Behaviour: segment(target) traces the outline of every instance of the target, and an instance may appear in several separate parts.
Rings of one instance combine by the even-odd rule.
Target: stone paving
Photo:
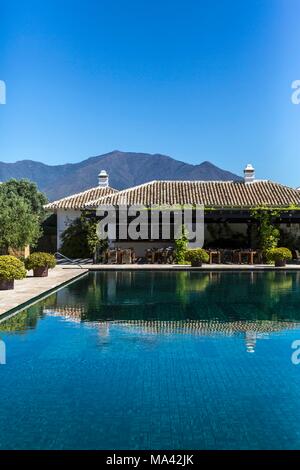
[[[54,269],[49,271],[49,276],[44,278],[33,278],[31,271],[24,280],[15,281],[15,286],[14,290],[8,290],[6,291],[0,290],[0,316],[8,312],[13,309],[15,309],[30,301],[33,301],[49,291],[59,287],[85,273],[89,271],[86,269],[82,269],[73,266],[66,269],[61,267],[57,267]]]

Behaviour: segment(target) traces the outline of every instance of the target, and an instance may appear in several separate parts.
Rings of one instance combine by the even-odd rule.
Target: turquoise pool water
[[[7,364],[0,367],[0,449],[300,449],[300,366],[292,363],[292,341],[300,339],[300,275],[296,273],[270,273],[111,272],[107,273],[92,273],[10,319],[0,323],[0,339],[6,343]]]

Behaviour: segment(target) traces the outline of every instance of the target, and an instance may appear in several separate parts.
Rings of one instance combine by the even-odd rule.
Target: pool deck
[[[235,264],[205,264],[201,267],[194,268],[189,265],[154,264],[117,264],[113,265],[97,264],[87,264],[83,266],[90,271],[101,271],[132,270],[171,271],[187,271],[185,270],[202,272],[213,271],[281,271],[300,271],[300,264],[291,264],[284,267],[278,268],[272,265],[262,265],[264,264],[257,265]],[[64,265],[65,269],[74,268],[74,265]]]
[[[71,270],[64,267],[57,267],[54,269],[49,271],[49,276],[42,278],[34,278],[31,273],[23,280],[15,281],[15,286],[14,290],[0,291],[0,316],[9,314],[21,309],[25,305],[29,302],[33,303],[47,295],[52,291],[57,289],[88,272],[88,269],[81,269],[73,266]]]

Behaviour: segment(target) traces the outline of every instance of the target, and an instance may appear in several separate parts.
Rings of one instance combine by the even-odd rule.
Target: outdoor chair
[[[293,259],[298,263],[296,264],[300,263],[300,254],[299,250],[293,250]]]
[[[218,264],[222,263],[221,262],[221,254],[220,250],[216,249],[212,249],[208,251],[209,257],[209,263],[212,264],[215,262]]]
[[[132,264],[132,250],[130,249],[123,249],[125,250],[121,250],[121,263],[124,264]]]
[[[161,263],[163,264],[167,264],[168,256],[168,252],[166,248],[164,248],[161,252]]]
[[[233,250],[232,255],[232,259],[234,264],[240,264],[240,250]]]
[[[137,263],[138,259],[138,258],[134,250],[134,248],[130,248],[131,252],[131,255],[132,263]]]
[[[118,264],[118,250],[114,249],[109,249],[107,253],[107,263],[110,264]]]
[[[154,255],[154,262],[159,264],[163,264],[165,255],[164,251],[166,251],[162,248],[158,248],[160,249],[156,249]]]
[[[255,253],[254,258],[256,264],[262,264],[263,262],[263,255],[261,250],[257,250]]]
[[[168,264],[173,264],[174,260],[174,249],[173,247],[169,247],[165,249],[165,262]]]
[[[146,249],[145,252],[145,256],[147,263],[152,264],[154,263],[154,253],[153,249]]]

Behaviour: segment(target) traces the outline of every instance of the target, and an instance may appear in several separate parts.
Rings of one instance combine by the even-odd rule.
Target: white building
[[[71,221],[79,217],[82,211],[87,210],[96,212],[99,207],[111,205],[117,208],[135,205],[150,207],[181,206],[191,206],[195,207],[200,205],[204,206],[204,237],[206,246],[249,248],[255,244],[256,221],[252,219],[251,210],[259,207],[279,209],[281,214],[278,221],[283,232],[296,241],[295,246],[300,240],[300,191],[269,180],[260,180],[255,178],[255,171],[252,165],[248,164],[244,170],[244,179],[236,181],[152,181],[134,187],[119,191],[109,187],[107,173],[103,170],[99,175],[99,185],[86,191],[52,202],[46,206],[46,210],[57,213],[57,245],[59,250],[61,243],[61,235]],[[137,256],[144,256],[146,248],[160,248],[172,246],[174,242],[174,236],[167,239],[163,237],[157,239],[143,238],[136,240],[110,237],[110,247],[121,248],[133,248]],[[111,228],[119,227],[119,217]]]

